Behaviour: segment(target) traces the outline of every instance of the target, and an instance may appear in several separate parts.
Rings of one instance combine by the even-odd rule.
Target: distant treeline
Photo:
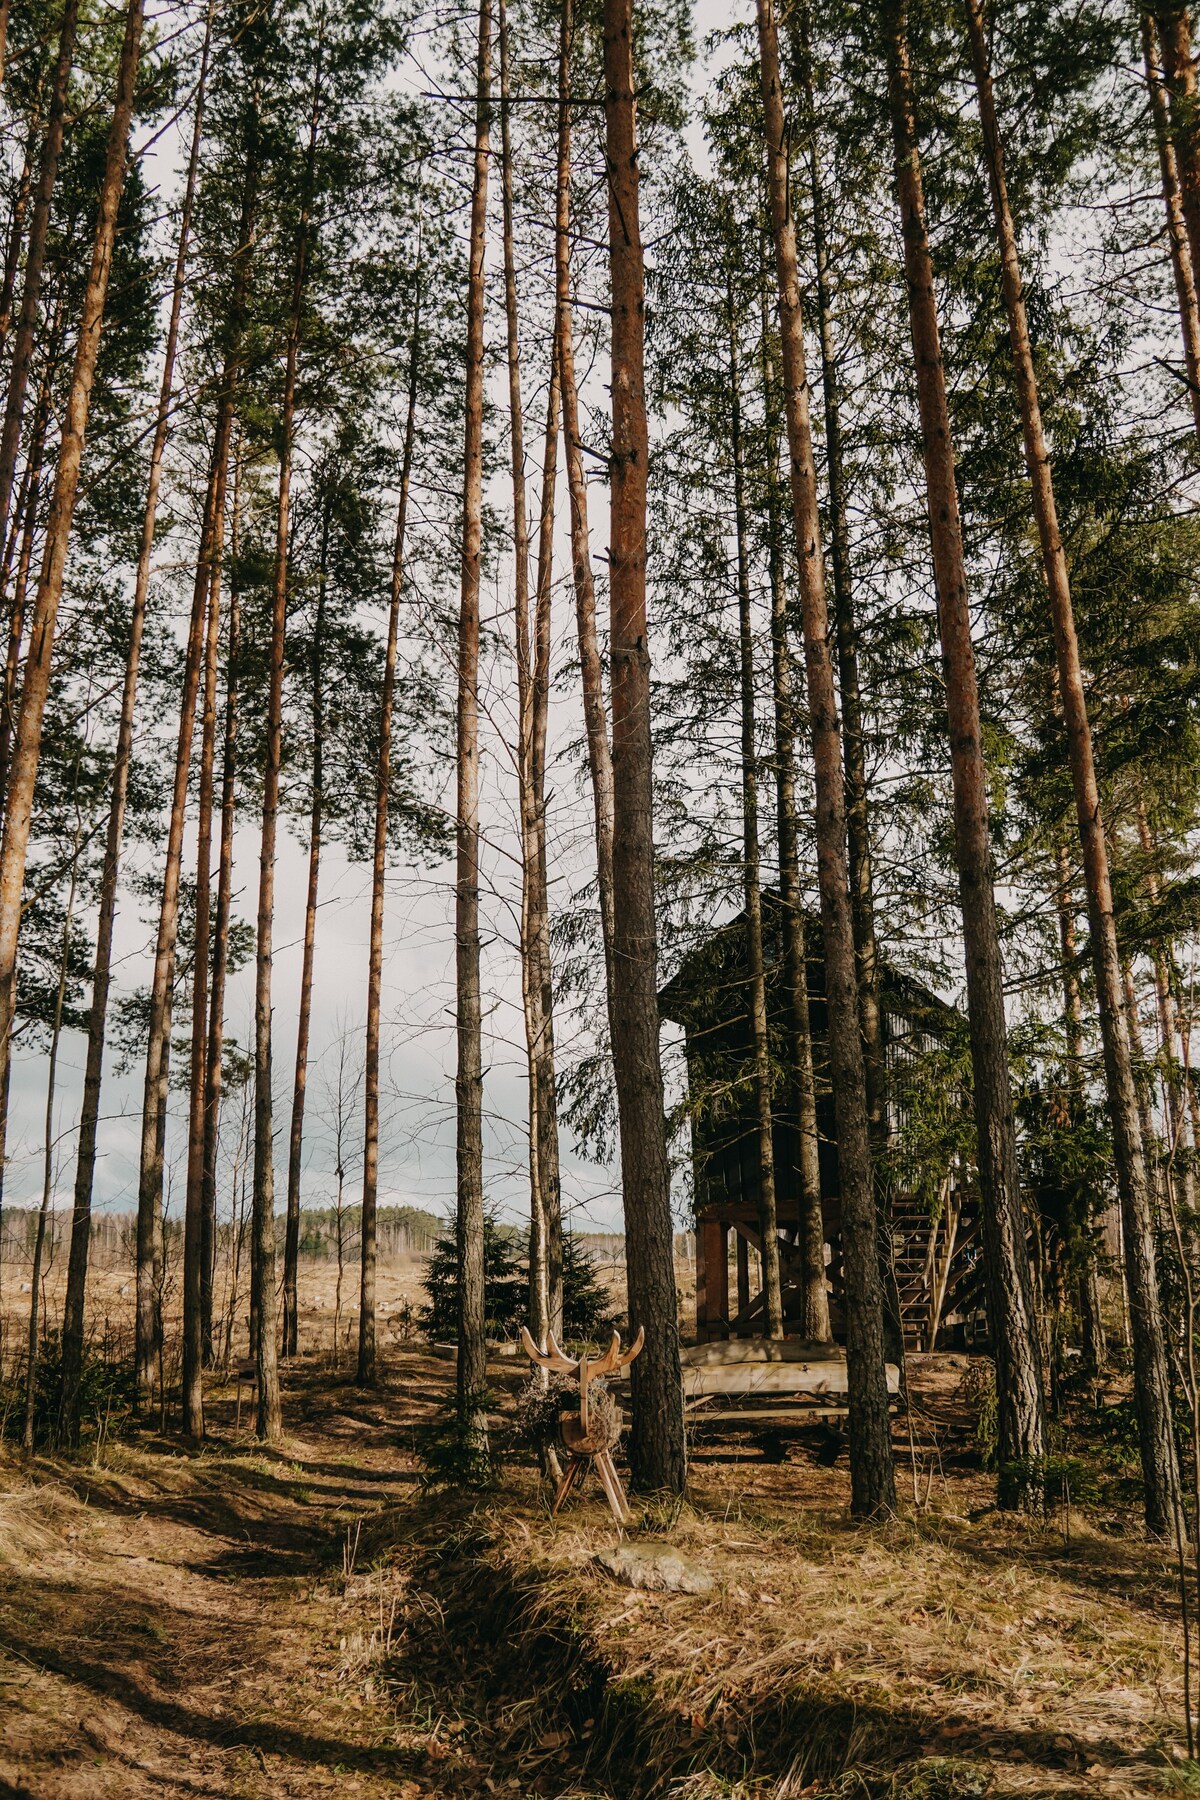
[[[424,1209],[405,1205],[378,1208],[377,1252],[382,1257],[429,1254],[445,1223],[441,1217]],[[90,1260],[100,1267],[111,1267],[133,1259],[136,1236],[136,1214],[96,1212],[92,1215]],[[32,1256],[37,1229],[38,1209],[34,1207],[5,1207],[0,1218],[0,1261],[27,1260]],[[335,1258],[338,1244],[338,1216],[335,1208],[301,1208],[300,1256]],[[48,1261],[66,1248],[70,1229],[70,1211],[56,1208],[48,1215],[45,1253]],[[344,1254],[358,1245],[362,1208],[347,1206],[341,1214],[341,1241]],[[169,1248],[182,1239],[182,1219],[169,1215],[164,1224]],[[285,1214],[276,1213],[277,1243],[283,1244]],[[226,1240],[233,1231],[229,1221],[221,1222],[220,1236]]]

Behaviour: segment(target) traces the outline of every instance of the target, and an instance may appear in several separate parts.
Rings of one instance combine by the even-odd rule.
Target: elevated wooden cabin
[[[659,996],[662,1015],[684,1027],[691,1115],[696,1227],[696,1341],[762,1334],[760,1171],[745,916],[741,913],[692,951]],[[889,1221],[902,1328],[908,1348],[925,1349],[974,1341],[984,1334],[978,1220],[974,1198],[948,1166],[939,1184],[936,1204],[902,1192],[889,1195]],[[782,901],[769,889],[763,894],[763,934],[772,1061],[777,1071],[773,1136],[778,1230],[785,1322],[799,1314],[799,1147],[783,976]],[[828,1070],[826,1002],[819,919],[806,919],[807,981],[816,1080],[820,1175],[834,1334],[840,1328],[842,1287],[837,1133]],[[887,1063],[895,1071],[947,1032],[956,1015],[937,996],[884,962],[880,971]],[[901,1119],[889,1101],[888,1133],[895,1134]],[[961,1095],[947,1094],[947,1104],[961,1104]]]

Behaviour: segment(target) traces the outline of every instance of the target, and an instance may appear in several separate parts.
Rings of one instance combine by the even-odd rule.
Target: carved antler
[[[627,1352],[621,1354],[619,1333],[614,1329],[609,1349],[598,1358],[590,1360],[585,1357],[573,1360],[566,1357],[559,1347],[552,1332],[547,1333],[548,1352],[539,1349],[527,1328],[522,1326],[521,1340],[527,1354],[534,1363],[541,1367],[565,1373],[578,1373],[580,1382],[580,1423],[585,1436],[588,1430],[588,1387],[591,1380],[624,1369],[637,1357],[644,1345],[644,1328],[640,1327],[635,1341]]]

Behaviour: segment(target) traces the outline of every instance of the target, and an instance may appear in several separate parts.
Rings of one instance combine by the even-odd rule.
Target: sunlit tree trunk
[[[26,461],[8,541],[0,595],[7,589],[8,559],[18,544],[13,596],[9,617],[8,646],[0,708],[0,796],[7,786],[19,692],[19,682],[29,582],[38,530],[42,483],[54,379],[57,373],[60,348],[61,296],[56,306],[33,418]]]
[[[202,133],[212,14],[210,7],[199,72],[190,151],[175,262],[171,304],[129,626],[124,682],[113,769],[96,933],[96,945],[76,1167],[70,1247],[63,1324],[63,1358],[59,1432],[64,1441],[74,1442],[78,1435],[78,1393],[84,1340],[88,1254],[116,904],[148,587],[164,456],[174,389],[174,372]]]
[[[818,876],[824,944],[829,1047],[837,1127],[846,1312],[852,1509],[857,1516],[875,1516],[895,1509],[895,1494],[883,1336],[883,1297],[879,1266],[849,881],[841,743],[831,656],[799,288],[795,227],[790,207],[787,139],[780,79],[776,20],[772,0],[757,0],[758,39],[770,203],[775,253],[794,522],[800,570],[802,618],[815,775]]]
[[[463,530],[457,678],[457,826],[456,921],[457,1064],[456,1077],[457,1147],[457,1237],[459,1312],[457,1402],[462,1425],[477,1433],[485,1428],[482,1399],[486,1378],[482,1108],[482,1038],[479,911],[479,722],[480,586],[482,543],[485,264],[490,143],[492,31],[491,0],[479,0],[475,139],[467,307]]]
[[[51,497],[5,806],[3,848],[0,852],[0,1094],[7,1094],[16,993],[16,971],[25,866],[41,742],[42,721],[49,690],[52,655],[113,253],[117,212],[125,180],[128,140],[143,19],[142,0],[130,0],[117,74],[116,91],[71,381],[61,418],[59,451]],[[4,1158],[3,1129],[0,1125],[0,1167]]]
[[[956,855],[963,923],[985,1257],[999,1405],[1000,1503],[1008,1508],[1039,1504],[1045,1443],[1044,1404],[1033,1287],[1019,1179],[1009,1066],[1002,965],[994,897],[986,772],[981,745],[979,705],[955,472],[914,113],[904,0],[888,0],[884,18],[897,184],[918,395],[951,752]]]
[[[1025,454],[1049,598],[1080,838],[1107,1089],[1123,1227],[1133,1329],[1134,1371],[1147,1526],[1157,1536],[1173,1534],[1179,1512],[1179,1477],[1171,1417],[1169,1376],[1155,1250],[1153,1217],[1122,998],[1122,983],[1107,848],[1065,550],[1059,529],[1050,461],[1042,420],[1002,147],[997,123],[980,0],[965,0],[987,167],[995,217],[1003,286],[1022,422]]]
[[[418,269],[410,349],[407,404],[402,453],[400,487],[394,538],[377,767],[364,1072],[365,1115],[361,1253],[361,1290],[358,1380],[365,1385],[375,1380],[375,1249],[379,1146],[379,1070],[384,911],[390,787],[392,725],[400,607],[403,592],[405,540],[414,449],[421,352],[421,275]],[[339,1259],[341,1254],[341,1219],[339,1210]],[[338,1346],[335,1327],[335,1365]]]
[[[633,1366],[631,1472],[637,1488],[681,1493],[687,1476],[659,1027],[654,870],[650,665],[646,609],[646,520],[648,437],[644,379],[644,270],[640,227],[632,0],[603,0],[606,153],[612,317],[611,350],[610,556],[609,561],[613,803],[613,930],[609,988],[612,1049],[618,1111],[631,1330],[645,1327],[645,1348]]]
[[[760,854],[758,820],[758,760],[755,718],[754,647],[748,538],[749,528],[742,435],[739,351],[734,298],[730,290],[727,301],[729,341],[730,414],[734,482],[739,630],[743,837],[743,878],[746,942],[749,976],[749,1019],[753,1052],[753,1081],[758,1146],[759,1222],[762,1250],[764,1326],[768,1338],[784,1337],[778,1232],[770,1049],[764,962]]]

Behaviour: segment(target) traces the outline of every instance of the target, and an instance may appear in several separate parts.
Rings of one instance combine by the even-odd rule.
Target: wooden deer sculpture
[[[603,1419],[589,1412],[588,1385],[594,1380],[625,1368],[639,1355],[644,1343],[643,1327],[628,1351],[621,1353],[619,1333],[614,1330],[609,1349],[598,1359],[569,1359],[559,1347],[552,1332],[547,1334],[548,1351],[541,1351],[526,1328],[522,1326],[521,1337],[525,1351],[534,1364],[549,1371],[579,1375],[579,1412],[562,1411],[559,1419],[560,1435],[569,1460],[554,1500],[553,1511],[556,1515],[590,1463],[594,1465],[612,1513],[620,1526],[628,1522],[629,1513],[622,1485],[612,1455],[619,1432],[619,1415],[606,1407]]]

